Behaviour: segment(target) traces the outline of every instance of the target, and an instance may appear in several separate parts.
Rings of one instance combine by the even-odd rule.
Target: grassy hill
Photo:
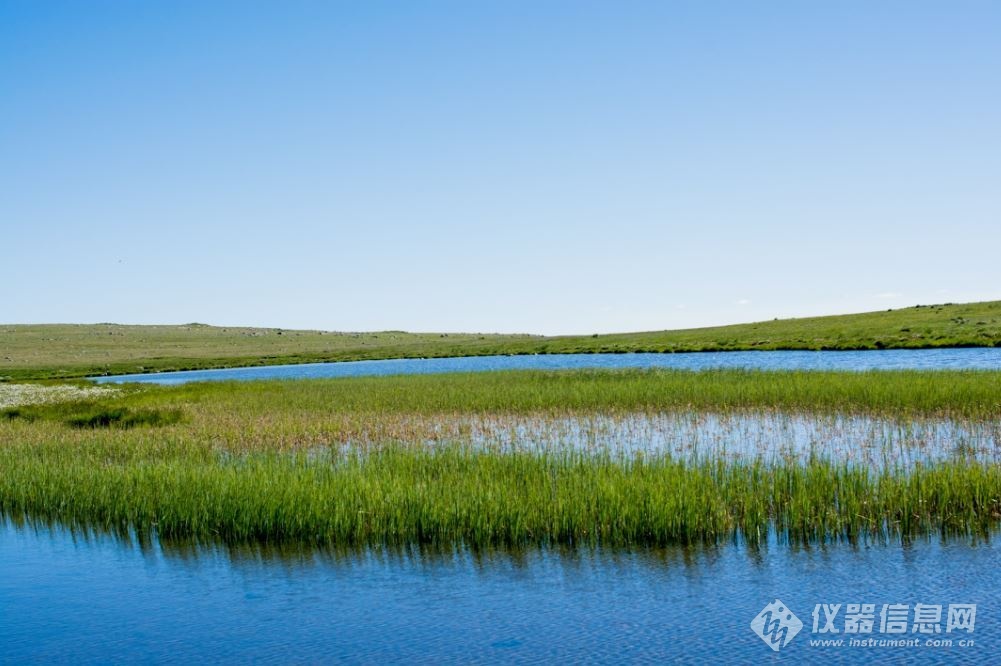
[[[979,303],[934,305],[849,315],[788,319],[715,327],[666,331],[578,336],[492,335],[480,334],[418,334],[395,331],[371,333],[348,333],[267,328],[217,327],[199,324],[173,326],[87,325],[0,325],[0,379],[70,378],[97,375],[287,363],[396,358],[499,354],[622,352],[682,352],[791,349],[834,350],[984,346],[1001,346],[1001,301]]]

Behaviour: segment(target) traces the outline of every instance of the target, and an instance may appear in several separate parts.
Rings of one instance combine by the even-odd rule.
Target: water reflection
[[[608,414],[574,414],[565,416],[502,414],[458,415],[420,422],[412,428],[428,447],[463,445],[494,451],[526,451],[543,452],[582,451],[601,455],[624,456],[666,454],[682,460],[725,460],[804,461],[816,457],[868,467],[877,470],[946,461],[1001,462],[1001,422],[989,420],[954,420],[938,418],[916,418],[896,419],[865,416],[798,414],[758,410],[723,413],[703,412],[651,412]],[[327,447],[315,447],[308,455],[317,462],[327,462],[351,452],[364,451],[388,441],[386,435],[377,429],[369,435],[357,434],[350,440]]]
[[[344,550],[281,545],[217,545],[171,542],[7,522],[0,526],[0,640],[6,661],[124,661],[185,662],[197,659],[223,662],[266,661],[432,662],[436,663],[570,661],[641,663],[653,661],[760,663],[764,661],[865,663],[900,658],[894,650],[846,651],[809,646],[810,613],[816,603],[978,603],[977,647],[963,651],[926,648],[907,653],[910,663],[992,663],[1001,639],[995,617],[1001,584],[993,572],[999,557],[993,544],[926,538],[903,545],[847,544],[803,547],[778,544],[624,550],[578,549],[478,551],[417,548]],[[778,597],[808,625],[803,636],[775,655],[747,627],[762,606]]]

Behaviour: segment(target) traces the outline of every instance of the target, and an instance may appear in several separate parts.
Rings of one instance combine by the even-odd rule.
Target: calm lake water
[[[106,536],[75,536],[64,529],[28,528],[0,521],[0,661],[62,663],[121,662],[172,663],[271,661],[275,662],[422,663],[804,663],[939,663],[994,664],[1001,647],[999,553],[996,545],[930,541],[908,545],[836,546],[803,550],[773,543],[759,552],[732,544],[720,548],[619,552],[533,551],[514,553],[331,552],[141,545]],[[813,608],[818,604],[874,603],[875,621],[872,638],[920,638],[910,647],[817,646],[809,642],[831,636],[813,632]],[[776,654],[751,630],[750,622],[764,606],[778,598],[804,625],[798,636]],[[906,636],[879,633],[882,604],[906,604],[910,609]],[[915,605],[942,605],[941,633],[928,635],[911,632]],[[973,632],[945,632],[948,604],[978,604]],[[951,647],[925,646],[928,637],[955,641]],[[846,606],[836,614],[834,626],[843,632]],[[958,641],[971,639],[974,646],[958,646]]]
[[[210,381],[313,378],[534,369],[545,370],[571,369],[658,368],[697,370],[716,368],[739,368],[773,370],[849,370],[854,371],[904,369],[1001,369],[1001,348],[950,348],[919,350],[840,351],[817,352],[793,351],[693,353],[567,354],[464,357],[432,359],[407,359],[285,365],[97,377],[92,379],[100,383],[142,382],[177,384],[194,381]]]

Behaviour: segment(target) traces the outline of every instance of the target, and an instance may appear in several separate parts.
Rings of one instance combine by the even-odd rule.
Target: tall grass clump
[[[714,543],[740,536],[756,542],[772,531],[793,542],[816,542],[917,535],[922,533],[989,534],[1001,517],[1001,469],[995,466],[961,463],[874,472],[822,460],[767,464],[760,461],[679,461],[666,456],[622,456],[566,452],[496,453],[452,445],[433,450],[393,446],[325,458],[301,454],[256,454],[209,461],[190,452],[164,451],[152,456],[140,446],[123,456],[99,445],[77,449],[7,447],[0,453],[0,509],[5,513],[113,529],[130,528],[167,537],[211,538],[234,542],[290,540],[332,544],[547,545],[621,545]]]
[[[58,421],[75,428],[120,428],[125,429],[143,426],[155,427],[179,423],[182,419],[182,412],[178,409],[131,408],[126,406],[84,402],[70,402],[62,404],[27,405],[0,410],[0,418],[8,421],[23,420],[28,422],[45,421]]]

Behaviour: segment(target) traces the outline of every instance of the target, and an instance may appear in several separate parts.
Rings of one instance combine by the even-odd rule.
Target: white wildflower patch
[[[52,386],[28,384],[8,384],[0,383],[0,409],[22,405],[58,402],[83,399],[105,397],[115,393],[116,389],[102,386],[84,387],[69,385],[56,385]]]

